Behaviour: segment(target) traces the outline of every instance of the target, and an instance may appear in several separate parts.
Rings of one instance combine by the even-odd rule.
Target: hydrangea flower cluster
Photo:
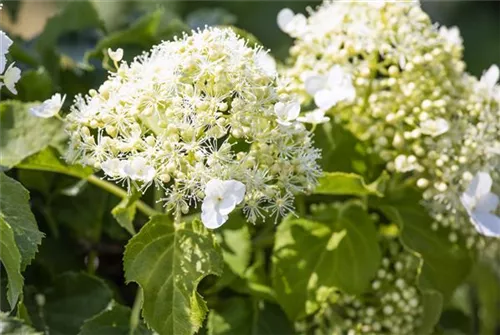
[[[77,96],[67,118],[67,130],[71,138],[67,159],[103,170],[106,178],[135,185],[143,191],[153,183],[165,190],[165,206],[177,214],[189,212],[189,207],[203,200],[204,223],[212,229],[224,223],[230,211],[240,202],[249,221],[254,222],[263,218],[266,213],[278,217],[292,211],[294,193],[312,191],[320,172],[317,162],[321,152],[314,148],[311,134],[298,120],[300,106],[277,76],[274,60],[261,47],[251,48],[230,29],[207,28],[154,47],[150,52],[137,57],[129,64],[120,61],[122,54],[112,54],[117,68],[97,90],[91,90],[87,96]]]
[[[20,69],[14,66],[16,64],[12,63],[6,69],[7,61],[6,56],[13,42],[4,32],[0,30],[0,88],[4,86],[13,94],[17,94],[17,89],[16,91],[15,85],[19,80],[21,76],[21,72]],[[3,5],[0,3],[0,10],[2,10]]]
[[[454,241],[464,235],[469,246],[475,245],[477,234],[459,198],[477,173],[486,172],[491,174],[494,190],[500,180],[497,171],[500,148],[499,105],[498,68],[493,67],[479,80],[465,72],[465,66],[462,60],[462,41],[457,28],[436,27],[421,9],[418,2],[387,2],[327,1],[306,18],[301,14],[294,15],[279,13],[278,23],[284,31],[297,39],[290,50],[291,66],[283,69],[283,74],[289,78],[291,92],[299,95],[303,104],[313,104],[341,123],[367,144],[368,151],[379,157],[389,170],[404,173],[411,172],[420,188],[424,189],[424,201],[436,223],[435,228],[448,227],[450,240]]]

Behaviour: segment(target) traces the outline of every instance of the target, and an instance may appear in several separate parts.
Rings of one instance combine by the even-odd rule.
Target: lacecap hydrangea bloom
[[[67,119],[67,130],[71,137],[67,159],[103,170],[105,177],[112,180],[125,182],[142,190],[153,184],[165,190],[164,205],[178,215],[188,212],[190,208],[202,201],[203,221],[207,227],[214,228],[224,223],[232,210],[240,204],[250,223],[263,219],[266,213],[277,218],[293,210],[294,193],[312,191],[321,172],[316,161],[321,153],[314,148],[310,132],[298,121],[300,106],[277,76],[274,59],[260,47],[252,48],[230,29],[208,28],[156,46],[150,52],[137,57],[129,64],[117,61],[122,57],[113,53],[117,68],[98,90],[91,90],[87,96],[77,96]]]
[[[449,230],[449,237],[453,242],[464,236],[469,246],[476,245],[477,231],[460,199],[477,173],[484,172],[491,175],[493,191],[498,185],[498,157],[500,146],[498,69],[494,66],[479,80],[465,72],[465,66],[462,60],[462,40],[457,28],[437,27],[422,10],[418,2],[390,2],[326,1],[307,18],[286,9],[278,15],[278,25],[296,40],[290,51],[290,66],[283,69],[283,74],[289,78],[291,92],[300,96],[301,103],[326,113],[344,126],[365,143],[369,152],[379,157],[389,170],[412,175],[420,188],[424,189],[424,202],[435,221],[434,228],[445,227]],[[497,208],[490,207],[488,212],[494,214]]]

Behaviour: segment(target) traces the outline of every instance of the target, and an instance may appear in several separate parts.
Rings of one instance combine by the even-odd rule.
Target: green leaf
[[[443,294],[445,302],[449,298],[457,286],[463,282],[469,273],[473,262],[471,253],[463,244],[450,242],[447,231],[443,229],[436,231],[431,228],[433,219],[427,214],[427,210],[420,205],[421,195],[414,187],[401,187],[397,189],[390,189],[385,198],[373,199],[372,203],[389,219],[400,227],[402,240],[406,247],[419,254],[423,261],[422,269],[419,278],[419,285],[421,289],[436,290]]]
[[[69,335],[78,334],[82,325],[86,320],[103,311],[110,302],[112,297],[112,292],[102,280],[90,275],[82,273],[74,273],[70,272],[61,275],[55,279],[53,287],[46,292],[43,314],[51,335]]]
[[[32,103],[24,103],[17,101],[5,101],[0,103],[0,165],[9,168],[13,167],[24,159],[40,151],[53,142],[55,138],[60,138],[64,132],[62,122],[55,118],[40,118],[33,116],[29,113],[29,109],[36,104]]]
[[[297,319],[316,311],[332,292],[339,289],[350,294],[359,294],[364,292],[368,287],[379,266],[381,259],[381,253],[377,238],[377,232],[374,224],[365,209],[352,201],[337,209],[332,209],[332,223],[326,223],[300,219],[288,218],[278,226],[272,260],[272,278],[278,301],[291,319]]]
[[[443,299],[442,294],[436,291],[428,290],[422,291],[422,300],[423,312],[421,322],[416,334],[428,335],[426,334],[433,334],[435,325],[438,323],[441,313],[443,305]]]
[[[319,194],[334,195],[349,195],[358,196],[375,195],[379,197],[383,197],[383,191],[382,187],[384,182],[388,179],[388,175],[384,173],[375,181],[367,185],[362,176],[353,173],[335,172],[325,172],[319,180],[319,184],[313,193]]]
[[[135,235],[136,231],[133,225],[133,221],[135,217],[136,211],[136,204],[137,200],[141,197],[141,192],[134,190],[134,192],[125,198],[121,200],[119,204],[113,208],[111,212],[114,218],[116,219],[120,226],[127,230],[131,235]]]
[[[500,304],[500,273],[494,271],[494,264],[488,264],[484,262],[478,262],[475,265],[471,278],[472,283],[477,294],[479,309],[478,313],[480,321],[480,334],[494,334],[500,325],[500,319],[498,316],[498,312]]]
[[[268,335],[285,334],[290,335],[295,333],[293,327],[290,323],[281,309],[276,305],[251,299],[247,299],[240,297],[234,297],[225,301],[217,308],[210,311],[207,324],[209,335],[231,335],[235,334],[242,335]]]
[[[29,206],[29,192],[18,182],[8,177],[4,173],[0,173],[0,216],[11,228],[13,232],[17,247],[21,256],[21,270],[22,272],[34,257],[41,242],[43,235],[38,229],[37,224]]]
[[[251,238],[247,223],[242,215],[232,214],[225,225],[216,231],[217,239],[221,248],[225,263],[231,270],[231,271],[240,276],[244,276],[244,273],[248,267],[250,262],[252,249]]]
[[[94,335],[98,334],[107,335],[142,335],[153,334],[141,323],[137,329],[131,333],[130,324],[131,309],[129,307],[121,305],[113,301],[108,307],[108,308],[100,313],[85,321],[78,335]]]
[[[113,33],[100,40],[93,50],[86,52],[84,58],[84,60],[87,64],[91,58],[100,58],[107,53],[108,48],[117,49],[115,48],[133,45],[138,46],[144,49],[148,48],[160,41],[157,36],[163,13],[163,9],[159,9],[140,18],[127,29]],[[128,52],[126,48],[124,52]]]
[[[4,267],[8,277],[7,292],[7,299],[12,309],[14,308],[22,292],[23,284],[24,280],[21,274],[21,257],[14,238],[14,234],[8,223],[0,215],[0,259]]]
[[[9,316],[5,313],[0,313],[0,326],[1,334],[6,335],[41,335],[42,333],[36,331],[26,324],[21,320],[17,318]]]
[[[205,229],[201,223],[197,220],[174,227],[167,215],[158,215],[153,217],[129,242],[125,250],[124,261],[125,277],[128,282],[135,281],[142,287],[144,294],[143,315],[147,323],[156,331],[161,334],[174,334],[179,335],[192,334],[198,330],[204,319],[207,309],[206,303],[196,290],[199,282],[209,274],[221,275],[222,271],[222,257],[219,249],[212,234]]]
[[[85,179],[91,175],[92,175],[93,171],[90,167],[84,167],[80,165],[68,165],[60,159],[60,155],[55,148],[49,147],[25,159],[20,163],[16,165],[17,168],[42,171],[53,172],[69,175],[79,178]]]
[[[35,70],[28,70],[22,72],[22,77],[16,85],[18,92],[17,99],[24,101],[43,101],[47,99],[52,95],[53,89],[53,85],[52,80],[48,72],[42,67]]]

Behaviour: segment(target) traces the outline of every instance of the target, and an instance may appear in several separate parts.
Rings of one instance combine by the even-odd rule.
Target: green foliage
[[[200,328],[207,312],[206,303],[196,289],[201,279],[210,274],[220,275],[222,271],[222,258],[213,236],[197,220],[174,227],[168,217],[164,215],[158,215],[153,217],[129,242],[125,251],[124,258],[125,277],[127,281],[135,281],[143,288],[144,296],[143,315],[148,325],[161,334],[192,334]]]
[[[33,70],[24,71],[20,80],[16,85],[18,92],[17,96],[20,100],[25,101],[42,101],[48,98],[52,95],[54,89],[51,77],[43,67]]]
[[[298,319],[315,312],[324,303],[329,299],[336,290],[340,290],[353,294],[358,294],[366,290],[379,265],[381,258],[375,226],[365,210],[358,204],[351,202],[337,208],[332,208],[330,221],[327,223],[299,218],[289,218],[280,224],[277,231],[272,261],[273,265],[273,284],[279,302],[291,319]]]
[[[8,277],[7,294],[8,301],[12,309],[16,304],[18,299],[22,292],[22,288],[24,280],[20,272],[21,264],[21,257],[14,238],[14,234],[9,224],[0,215],[0,259],[4,267]]]
[[[121,226],[128,231],[131,235],[135,235],[136,231],[133,225],[133,221],[135,217],[136,211],[136,203],[142,194],[134,189],[133,193],[121,200],[119,204],[113,208],[111,212],[114,217]]]
[[[54,118],[48,119],[43,119],[30,115],[29,110],[34,104],[23,103],[18,101],[5,101],[0,103],[0,166],[10,168],[16,165],[26,158],[40,151],[51,144],[55,144],[64,136],[62,122]]]
[[[26,324],[21,320],[17,318],[9,316],[5,313],[0,312],[0,322],[2,334],[7,335],[41,335],[42,333],[36,331]]]
[[[380,197],[384,196],[380,189],[383,187],[383,183],[389,178],[387,174],[384,173],[381,177],[372,183],[367,185],[362,177],[353,173],[333,172],[325,172],[318,182],[319,183],[314,193],[318,194],[337,195],[349,195],[360,196],[375,195]]]
[[[104,310],[111,301],[112,296],[112,292],[102,280],[87,274],[70,272],[61,275],[55,279],[53,286],[48,289],[45,295],[45,302],[43,308],[43,314],[46,324],[53,334],[67,335],[78,334],[85,321]]]
[[[243,335],[267,335],[284,334],[291,335],[295,333],[291,324],[287,319],[285,315],[277,306],[270,303],[253,299],[247,299],[239,297],[234,297],[222,302],[221,307],[210,311],[207,323],[208,331],[208,335],[230,335],[234,334]]]

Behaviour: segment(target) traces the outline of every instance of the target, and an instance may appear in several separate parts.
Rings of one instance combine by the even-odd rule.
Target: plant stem
[[[99,187],[120,198],[125,198],[129,195],[125,190],[105,180],[103,180],[94,175],[90,175],[87,179],[87,181]],[[137,209],[147,216],[152,216],[160,213],[142,201],[137,199],[136,205]]]
[[[143,301],[143,292],[141,287],[140,286],[137,290],[135,300],[132,309],[130,319],[130,331],[129,335],[133,335],[139,324],[140,316],[140,312],[142,307]]]
[[[163,195],[162,188],[160,187],[154,187],[154,209],[159,212],[164,212],[162,204],[160,201]]]

